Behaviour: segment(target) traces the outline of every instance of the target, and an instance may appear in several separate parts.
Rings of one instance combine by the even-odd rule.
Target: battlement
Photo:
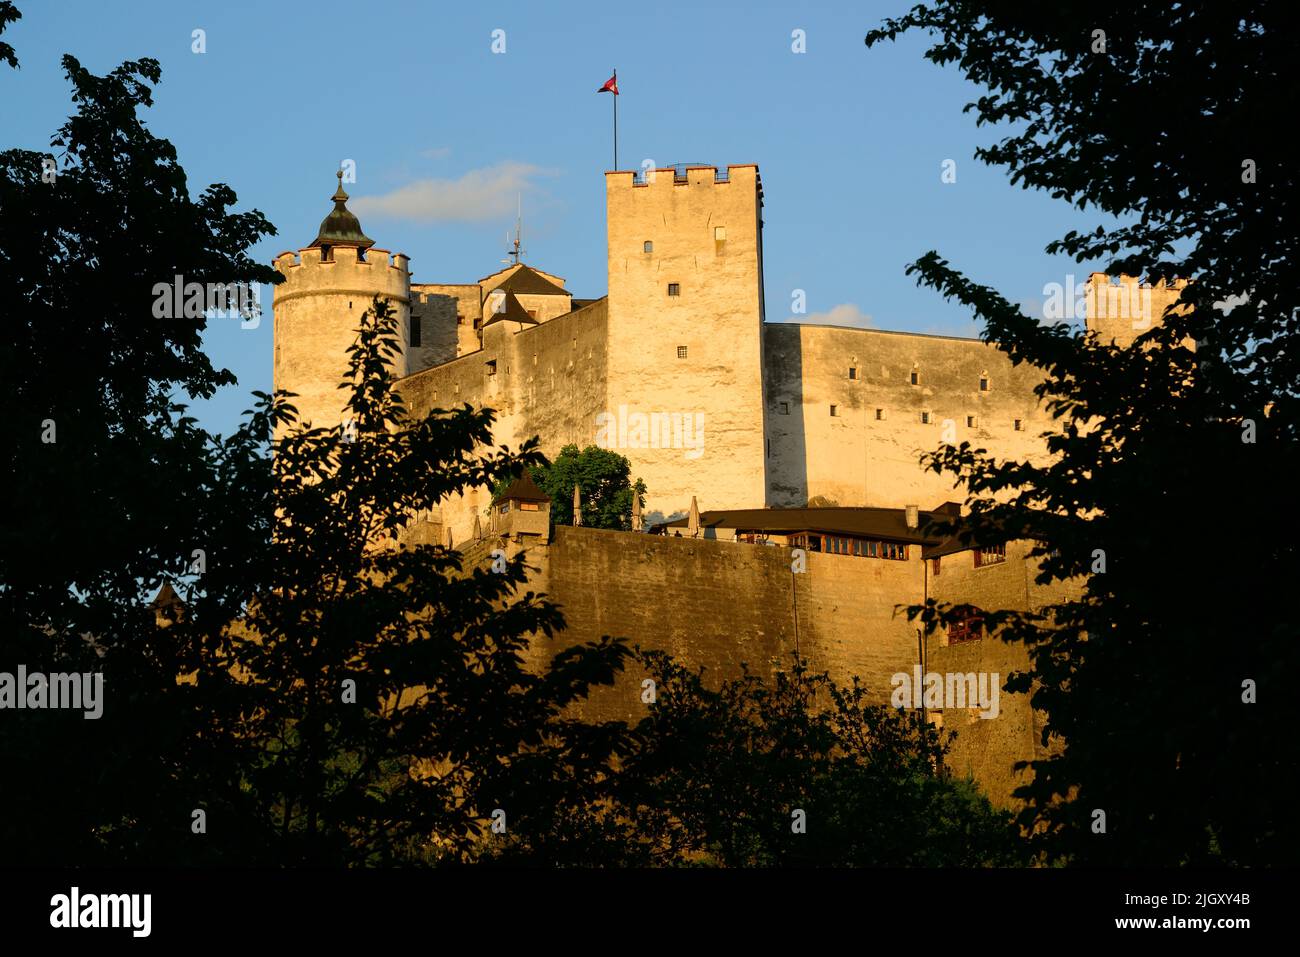
[[[1152,284],[1136,277],[1125,275],[1111,276],[1102,272],[1093,272],[1084,291],[1084,306],[1087,329],[1095,332],[1104,340],[1126,346],[1143,332],[1162,322],[1167,310],[1177,302],[1187,284],[1186,280],[1180,279]]]
[[[331,247],[329,259],[322,260],[324,250],[319,247],[309,247],[296,251],[283,251],[274,258],[273,263],[276,268],[287,275],[289,268],[304,265],[322,265],[326,266],[356,264],[367,266],[386,265],[409,273],[409,258],[406,254],[398,253],[394,254],[389,251],[373,247],[363,251],[353,246]]]
[[[721,167],[704,164],[685,163],[645,170],[613,171],[606,172],[607,186],[617,186],[627,188],[665,187],[699,185],[726,185],[734,181],[748,182],[759,181],[757,164],[737,164]]]
[[[1124,275],[1111,276],[1103,272],[1090,273],[1085,293],[1085,307],[1089,328],[1095,327],[1100,320],[1133,320],[1135,329],[1144,329],[1161,320],[1167,307],[1176,301],[1187,284],[1186,280],[1176,279],[1168,283],[1164,281],[1153,284],[1132,276]]]
[[[1158,289],[1181,290],[1187,285],[1187,281],[1183,279],[1175,279],[1169,282],[1163,281],[1154,284],[1144,281],[1139,277],[1135,277],[1122,274],[1111,276],[1104,272],[1092,272],[1089,277],[1089,288],[1097,288],[1106,286],[1119,287],[1134,287],[1142,289]]]
[[[273,266],[285,276],[285,282],[277,286],[274,294],[276,302],[282,302],[300,295],[333,294],[370,295],[380,294],[404,303],[410,302],[409,259],[406,255],[372,247],[364,252],[350,245],[330,248],[328,258],[324,258],[322,247],[307,247],[296,252],[284,251],[273,260]]]

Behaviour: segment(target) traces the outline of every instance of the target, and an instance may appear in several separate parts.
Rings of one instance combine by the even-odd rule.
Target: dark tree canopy
[[[233,861],[248,852],[274,863],[364,864],[467,859],[498,807],[511,819],[561,792],[571,801],[592,801],[582,769],[605,762],[616,739],[561,714],[593,684],[610,683],[627,651],[615,641],[566,649],[540,670],[524,666],[529,643],[545,642],[564,622],[556,606],[535,593],[514,594],[527,581],[522,555],[501,569],[462,568],[459,554],[445,546],[399,543],[398,535],[419,512],[471,486],[488,486],[542,460],[531,441],[518,452],[483,450],[491,436],[492,412],[468,407],[411,419],[393,388],[389,365],[400,348],[398,318],[386,302],[377,299],[363,317],[343,384],[351,390],[347,410],[356,432],[299,426],[287,396],[265,397],[243,433],[225,447],[220,466],[237,488],[267,487],[258,527],[274,530],[245,570],[244,586],[254,598],[243,609],[218,607],[172,629],[174,640],[194,651],[199,689],[220,689],[244,717],[238,723],[209,730],[216,756],[241,755],[219,795],[235,816],[241,840],[227,843]],[[220,541],[245,535],[245,516],[229,523],[213,512],[213,536]]]
[[[740,867],[805,866],[1006,866],[1026,861],[1010,812],[995,810],[971,783],[946,777],[941,763],[953,733],[938,731],[915,714],[869,703],[859,683],[843,688],[796,656],[767,681],[746,670],[740,678],[716,684],[662,652],[638,651],[637,662],[654,683],[654,697],[624,745],[606,803],[580,806],[560,801],[530,819],[496,853],[496,859],[512,862],[562,861],[580,864]]]
[[[0,33],[3,33],[7,26],[21,18],[21,12],[15,8],[12,0],[0,0]],[[0,41],[0,61],[14,68],[18,68],[18,61],[13,48],[10,44]]]
[[[1038,393],[1058,422],[1046,438],[1055,458],[1047,465],[1000,461],[966,444],[942,447],[925,461],[963,481],[969,495],[968,540],[1030,539],[1042,560],[1039,583],[1078,581],[1083,595],[1033,614],[989,612],[987,620],[1007,640],[1025,642],[1033,665],[1007,687],[1031,692],[1065,750],[1035,764],[1036,780],[1019,793],[1031,802],[1023,821],[1050,855],[1081,862],[1158,864],[1294,862],[1300,842],[1292,801],[1298,777],[1283,708],[1297,659],[1289,584],[1300,570],[1284,516],[1300,467],[1297,457],[1297,292],[1290,273],[1297,249],[1296,185],[1283,104],[1295,101],[1297,42],[1286,2],[1042,4],[942,2],[924,5],[868,34],[868,47],[916,28],[934,37],[926,57],[958,68],[988,92],[966,108],[1005,135],[977,155],[1008,170],[1012,181],[1120,221],[1063,237],[1048,247],[1134,276],[1190,279],[1176,308],[1128,349],[1028,317],[998,293],[967,278],[932,250],[909,267],[920,283],[968,306],[982,322],[985,339],[1044,373]],[[914,608],[930,626],[949,619],[952,608]],[[1106,814],[1105,834],[1095,828],[1098,810]]]
[[[157,319],[153,286],[179,275],[196,282],[271,283],[275,272],[249,258],[247,249],[273,229],[258,211],[234,213],[235,193],[218,183],[194,197],[172,144],[151,134],[140,117],[161,74],[155,60],[130,61],[105,76],[94,76],[69,55],[63,61],[75,111],[54,134],[48,154],[13,148],[0,153],[0,310],[7,330],[0,348],[0,412],[8,426],[2,467],[10,504],[0,535],[0,670],[11,673],[19,663],[37,672],[112,670],[103,717],[94,722],[62,713],[7,712],[0,731],[7,780],[25,783],[0,794],[0,840],[19,862],[29,850],[42,863],[93,862],[120,821],[176,813],[163,810],[178,739],[186,733],[167,650],[153,644],[154,616],[141,599],[191,563],[195,549],[215,549],[202,530],[205,494],[212,490],[206,436],[174,402],[174,395],[205,396],[234,377],[213,365],[199,346],[205,319]],[[0,29],[18,15],[8,3],[0,5]]]

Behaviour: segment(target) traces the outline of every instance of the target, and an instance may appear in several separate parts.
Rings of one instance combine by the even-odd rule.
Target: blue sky
[[[879,328],[959,335],[977,334],[970,317],[903,275],[907,264],[933,247],[964,272],[1019,302],[1041,301],[1044,284],[1103,267],[1045,255],[1043,246],[1072,228],[1094,228],[1097,216],[1010,185],[1004,171],[975,162],[974,149],[999,135],[960,110],[980,92],[956,72],[924,61],[920,35],[867,51],[862,36],[884,17],[904,13],[911,0],[869,3],[676,2],[543,4],[513,0],[488,5],[407,2],[289,3],[69,0],[18,0],[24,17],[6,33],[23,69],[3,75],[0,147],[43,148],[71,107],[58,59],[66,51],[100,74],[128,59],[150,56],[162,62],[163,77],[147,119],[153,132],[174,142],[195,194],[212,181],[230,184],[244,207],[262,210],[279,231],[253,251],[261,260],[310,242],[327,211],[340,161],[355,160],[358,182],[348,186],[367,232],[381,247],[410,254],[415,281],[471,282],[499,268],[519,191],[523,196],[526,261],[562,276],[575,296],[594,297],[606,293],[603,172],[611,166],[611,96],[594,92],[618,67],[620,166],[758,162],[765,187],[765,260],[768,321],[788,319],[792,290],[806,290],[810,321],[849,317]],[[254,330],[228,320],[213,322],[206,343],[216,362],[235,371],[241,383],[195,410],[208,428],[230,430],[248,403],[248,392],[271,386],[270,315]],[[381,214],[382,198],[406,187],[428,197],[407,218]],[[941,182],[943,160],[956,160],[956,183]],[[195,29],[206,31],[206,53],[191,52]],[[505,30],[505,53],[492,53],[493,30]],[[791,52],[795,29],[806,34],[806,53]]]

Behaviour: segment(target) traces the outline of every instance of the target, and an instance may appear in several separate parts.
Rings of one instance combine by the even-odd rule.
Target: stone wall
[[[841,506],[888,506],[944,501],[954,497],[952,478],[919,468],[920,453],[934,450],[944,441],[969,441],[1002,457],[1036,457],[1046,452],[1038,433],[1049,425],[1032,390],[1040,379],[1034,369],[1013,366],[1004,354],[979,340],[828,326],[775,323],[763,326],[767,438],[769,443],[766,501],[769,506],[802,506],[817,495]]]
[[[410,349],[409,369],[413,373],[449,361],[479,348],[479,338],[475,323],[482,318],[480,288],[477,284],[458,285],[452,284],[411,284],[412,316],[421,318],[421,346]]]
[[[1024,648],[985,635],[979,640],[949,644],[943,632],[921,639],[916,625],[907,621],[905,607],[929,597],[991,609],[1036,609],[1077,595],[1077,584],[1044,587],[1033,583],[1036,564],[1026,558],[1029,542],[1010,542],[1005,562],[976,569],[972,550],[943,556],[937,578],[931,562],[920,560],[920,546],[909,546],[907,562],[808,552],[806,572],[792,572],[790,548],[556,526],[550,544],[528,547],[529,590],[542,592],[562,607],[568,626],[552,639],[538,638],[529,653],[535,667],[562,649],[608,636],[669,653],[695,670],[703,666],[707,685],[740,676],[742,662],[763,679],[788,666],[797,647],[816,671],[826,670],[842,685],[859,676],[874,704],[890,704],[895,673],[913,674],[924,642],[925,672],[996,674],[999,690],[1010,673],[1029,667]],[[977,707],[929,709],[930,720],[956,733],[946,763],[953,774],[973,777],[996,805],[1015,806],[1010,792],[1024,780],[1025,772],[1013,772],[1014,762],[1047,755],[1041,740],[1043,716],[1031,708],[1027,696],[999,691],[997,717],[981,718]],[[633,667],[612,688],[599,690],[580,711],[588,719],[636,721],[645,714],[640,692],[643,673]],[[518,547],[495,538],[463,545],[467,566],[484,561],[496,546],[513,555]]]
[[[1026,780],[1027,773],[1013,771],[1015,761],[1046,757],[1048,752],[1040,740],[1044,716],[1031,707],[1027,695],[1002,693],[1000,698],[997,718],[980,718],[974,709],[945,709],[937,723],[957,733],[946,763],[954,774],[974,777],[995,804],[1014,806],[1011,792]],[[927,594],[940,602],[967,603],[988,610],[1012,609],[1037,611],[1048,605],[1076,598],[1080,583],[1035,584],[1037,561],[1027,557],[1032,544],[1017,540],[1006,545],[1006,561],[976,568],[973,549],[942,556],[936,577],[932,562],[927,569]],[[1024,646],[1005,642],[986,633],[979,640],[950,643],[945,633],[926,638],[927,671],[941,673],[997,672],[999,688],[1011,672],[1028,670],[1030,662]]]
[[[603,635],[622,637],[643,647],[666,651],[693,667],[704,666],[707,684],[739,676],[742,662],[765,679],[777,668],[788,668],[796,646],[816,670],[828,670],[837,681],[848,683],[855,674],[862,678],[876,703],[888,704],[893,672],[910,669],[919,656],[916,631],[894,607],[917,599],[923,588],[919,546],[910,546],[908,562],[809,553],[806,572],[791,571],[791,549],[557,525],[551,545],[528,550],[528,561],[535,569],[528,587],[545,592],[563,608],[569,626],[549,643],[541,638],[533,650],[536,659],[571,645],[599,640]],[[633,721],[642,716],[639,672],[629,672],[613,690],[598,693],[584,713],[592,717]]]
[[[487,407],[496,411],[493,442],[516,449],[527,439],[540,435],[543,453],[553,458],[565,444],[589,445],[595,440],[596,416],[604,407],[606,390],[607,324],[606,299],[579,310],[534,326],[500,321],[484,328],[483,348],[403,379],[397,386],[412,414],[420,416],[435,408],[453,408],[467,403],[475,407]],[[476,512],[484,522],[491,496],[489,489],[479,489],[442,504],[442,524],[451,528],[456,542],[468,539]]]

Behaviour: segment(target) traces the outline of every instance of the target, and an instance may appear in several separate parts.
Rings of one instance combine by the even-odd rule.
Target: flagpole
[[[614,170],[618,171],[617,148],[617,109],[618,95],[616,91],[613,97],[614,104],[613,109],[614,158]],[[613,75],[616,83],[617,72],[615,68]]]

